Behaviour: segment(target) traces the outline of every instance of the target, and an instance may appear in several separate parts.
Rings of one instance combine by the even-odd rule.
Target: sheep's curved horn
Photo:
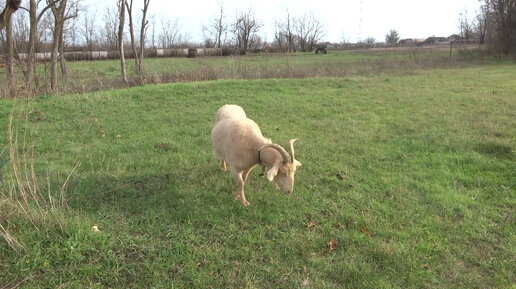
[[[295,159],[294,154],[294,148],[293,143],[298,139],[291,139],[289,142],[290,146],[291,154],[292,158],[291,161],[293,164]]]
[[[267,147],[270,147],[275,149],[280,153],[283,158],[283,163],[292,162],[292,161],[288,153],[284,148],[279,145],[275,144],[266,144],[260,148],[259,151]]]

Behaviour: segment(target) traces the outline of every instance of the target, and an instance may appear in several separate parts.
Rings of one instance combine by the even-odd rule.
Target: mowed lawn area
[[[31,187],[48,200],[49,195],[55,200],[66,193],[67,206],[57,205],[33,225],[12,203],[17,197],[11,162],[0,168],[2,196],[0,203],[0,224],[21,244],[13,248],[0,237],[0,288],[418,288],[511,288],[515,287],[516,234],[516,64],[484,64],[445,69],[416,70],[403,74],[367,74],[338,78],[231,80],[152,85],[117,90],[13,100],[0,99],[0,161],[9,154],[6,128],[14,102],[13,128],[18,140],[20,172],[30,171],[32,159],[35,177],[27,174],[21,187]],[[265,136],[287,148],[290,138],[296,138],[296,158],[304,165],[297,170],[293,195],[284,195],[259,174],[259,167],[252,171],[246,184],[246,196],[251,205],[243,208],[230,194],[236,187],[229,173],[221,171],[211,149],[210,136],[217,108],[226,103],[239,104],[260,127]],[[44,209],[51,206],[49,201],[40,204]],[[91,231],[95,225],[101,232]]]

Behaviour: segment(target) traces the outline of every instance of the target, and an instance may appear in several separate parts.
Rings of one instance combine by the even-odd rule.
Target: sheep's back
[[[216,120],[217,124],[220,120],[234,118],[238,119],[247,118],[246,114],[242,107],[241,107],[237,105],[230,105],[226,104],[218,109],[216,116]]]
[[[212,131],[211,138],[213,150],[219,159],[227,161],[231,166],[232,164],[238,167],[244,167],[248,164],[252,163],[254,165],[257,160],[257,150],[266,142],[271,142],[264,138],[258,126],[253,120],[246,118],[230,118],[220,120],[215,126]]]

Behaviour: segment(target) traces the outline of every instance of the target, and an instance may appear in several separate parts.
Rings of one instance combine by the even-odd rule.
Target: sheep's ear
[[[299,161],[295,160],[294,161],[294,166],[297,167],[302,166],[302,165]]]
[[[279,169],[279,165],[275,164],[272,168],[268,170],[267,175],[268,180],[272,182],[274,179],[274,178],[277,174]]]

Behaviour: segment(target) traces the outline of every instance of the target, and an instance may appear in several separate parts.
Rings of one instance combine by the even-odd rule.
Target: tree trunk
[[[134,32],[134,28],[133,17],[132,12],[133,12],[132,8],[133,0],[129,0],[131,1],[128,4],[126,1],[126,7],[128,12],[129,20],[129,27],[131,40],[131,44],[134,56],[135,62],[135,71],[137,75],[140,75],[138,55],[138,50],[137,52],[136,46]]]
[[[125,22],[125,0],[120,0],[120,2],[119,11],[120,11],[119,18],[120,16],[119,23],[118,37],[119,43],[120,56],[121,64],[121,70],[123,81],[127,84],[128,82],[126,70],[126,66],[124,50],[123,41],[123,33]]]
[[[0,30],[1,30],[6,26],[7,22],[11,20],[11,15],[20,7],[21,1],[22,0],[7,0],[4,9],[0,14]]]
[[[47,0],[48,5],[51,10],[54,17],[54,24],[53,39],[51,55],[51,89],[54,94],[58,93],[58,72],[57,63],[60,57],[59,52],[63,53],[64,47],[62,40],[63,36],[63,31],[65,20],[65,13],[67,5],[67,0],[54,1],[52,0]],[[66,73],[66,66],[63,72],[63,65],[61,68],[63,73]],[[64,59],[64,55],[61,55],[61,58]]]
[[[57,93],[58,91],[58,71],[57,64],[59,55],[59,37],[61,33],[62,28],[62,24],[60,22],[56,20],[53,34],[53,38],[54,40],[52,45],[51,58],[51,68],[50,66],[51,74],[51,89],[53,93]]]
[[[59,53],[59,57],[61,69],[61,74],[65,77],[67,76],[67,72],[66,61],[64,55],[64,37],[63,32],[64,34],[63,27],[62,26],[61,31],[59,37],[59,48],[58,46]]]
[[[8,82],[9,94],[12,98],[16,96],[16,81],[14,73],[14,43],[13,30],[11,18],[11,13],[4,18],[6,31],[7,52],[6,57],[6,65]]]
[[[30,0],[29,17],[30,21],[29,40],[29,46],[27,56],[27,72],[25,76],[25,80],[28,92],[32,95],[34,88],[35,62],[35,52],[37,33],[38,20],[37,17],[37,4],[35,0]]]
[[[148,23],[146,19],[147,12],[150,1],[151,0],[144,0],[144,5],[142,19],[141,23],[140,38],[140,51],[138,65],[138,69],[142,74],[143,68],[143,62],[145,50],[145,37],[146,27]]]

